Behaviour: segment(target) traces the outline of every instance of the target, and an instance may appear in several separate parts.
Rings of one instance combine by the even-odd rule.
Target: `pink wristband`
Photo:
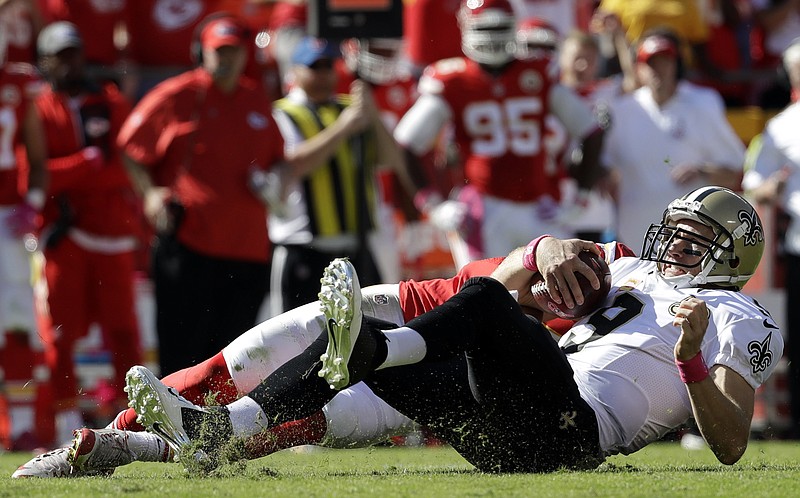
[[[422,213],[425,213],[430,207],[439,203],[442,201],[441,195],[434,189],[429,187],[421,189],[414,195],[413,202],[414,206]]]
[[[709,374],[709,371],[701,352],[698,352],[694,357],[687,361],[675,360],[681,379],[685,383],[692,383],[699,382],[707,378]]]
[[[553,236],[546,234],[532,240],[527,246],[523,254],[523,264],[524,268],[534,273],[538,273],[538,267],[536,263],[536,250],[539,244],[543,239],[549,237]]]

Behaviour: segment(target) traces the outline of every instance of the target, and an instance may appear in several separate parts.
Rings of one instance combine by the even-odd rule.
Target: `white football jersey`
[[[601,447],[608,454],[629,454],[660,438],[693,416],[688,393],[679,376],[673,351],[681,330],[673,324],[675,312],[681,301],[691,296],[704,300],[710,312],[709,325],[701,347],[702,354],[709,368],[718,364],[733,369],[755,389],[770,376],[783,352],[783,338],[771,315],[750,297],[738,292],[697,288],[675,289],[660,277],[655,263],[630,257],[611,262],[612,286],[603,308],[584,318],[562,337],[559,344],[568,350],[579,350],[568,355],[581,395],[595,411],[598,419]]]

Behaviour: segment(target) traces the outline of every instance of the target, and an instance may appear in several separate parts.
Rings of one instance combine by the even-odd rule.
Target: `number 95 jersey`
[[[493,75],[474,61],[462,57],[442,60],[428,67],[419,81],[419,91],[422,96],[431,95],[441,97],[449,108],[454,126],[454,138],[462,154],[466,179],[481,192],[497,197],[521,202],[534,201],[545,193],[558,198],[558,181],[563,173],[548,165],[545,143],[545,118],[550,111],[548,99],[551,88],[555,82],[550,59],[545,58],[522,61],[516,59]]]

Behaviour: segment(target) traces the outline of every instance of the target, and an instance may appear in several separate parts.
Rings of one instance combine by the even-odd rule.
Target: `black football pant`
[[[601,462],[598,429],[595,414],[579,395],[569,364],[545,328],[525,315],[501,283],[488,278],[475,278],[469,280],[458,294],[436,309],[410,321],[407,325],[420,333],[426,339],[427,353],[422,363],[374,371],[365,381],[377,395],[398,410],[436,433],[479,469],[489,472],[545,472],[565,468],[593,468]],[[312,415],[335,395],[325,381],[317,376],[320,367],[319,356],[326,350],[327,338],[324,332],[307,350],[280,368],[250,394],[276,424]]]

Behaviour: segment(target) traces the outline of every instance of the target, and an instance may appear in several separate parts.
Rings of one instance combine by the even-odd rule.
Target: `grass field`
[[[686,451],[676,443],[656,443],[629,457],[613,456],[597,470],[589,472],[560,472],[543,475],[491,475],[479,473],[450,448],[377,448],[361,450],[321,450],[298,452],[286,451],[238,466],[224,467],[215,477],[188,477],[181,465],[136,463],[119,469],[109,478],[14,480],[9,477],[15,468],[31,456],[22,453],[0,455],[0,497],[74,497],[127,496],[166,497],[236,496],[249,497],[337,497],[368,496],[421,498],[435,496],[505,497],[514,496],[600,497],[776,497],[783,498],[800,496],[800,444],[787,442],[752,442],[742,460],[736,465],[728,467],[718,464],[709,450]]]

